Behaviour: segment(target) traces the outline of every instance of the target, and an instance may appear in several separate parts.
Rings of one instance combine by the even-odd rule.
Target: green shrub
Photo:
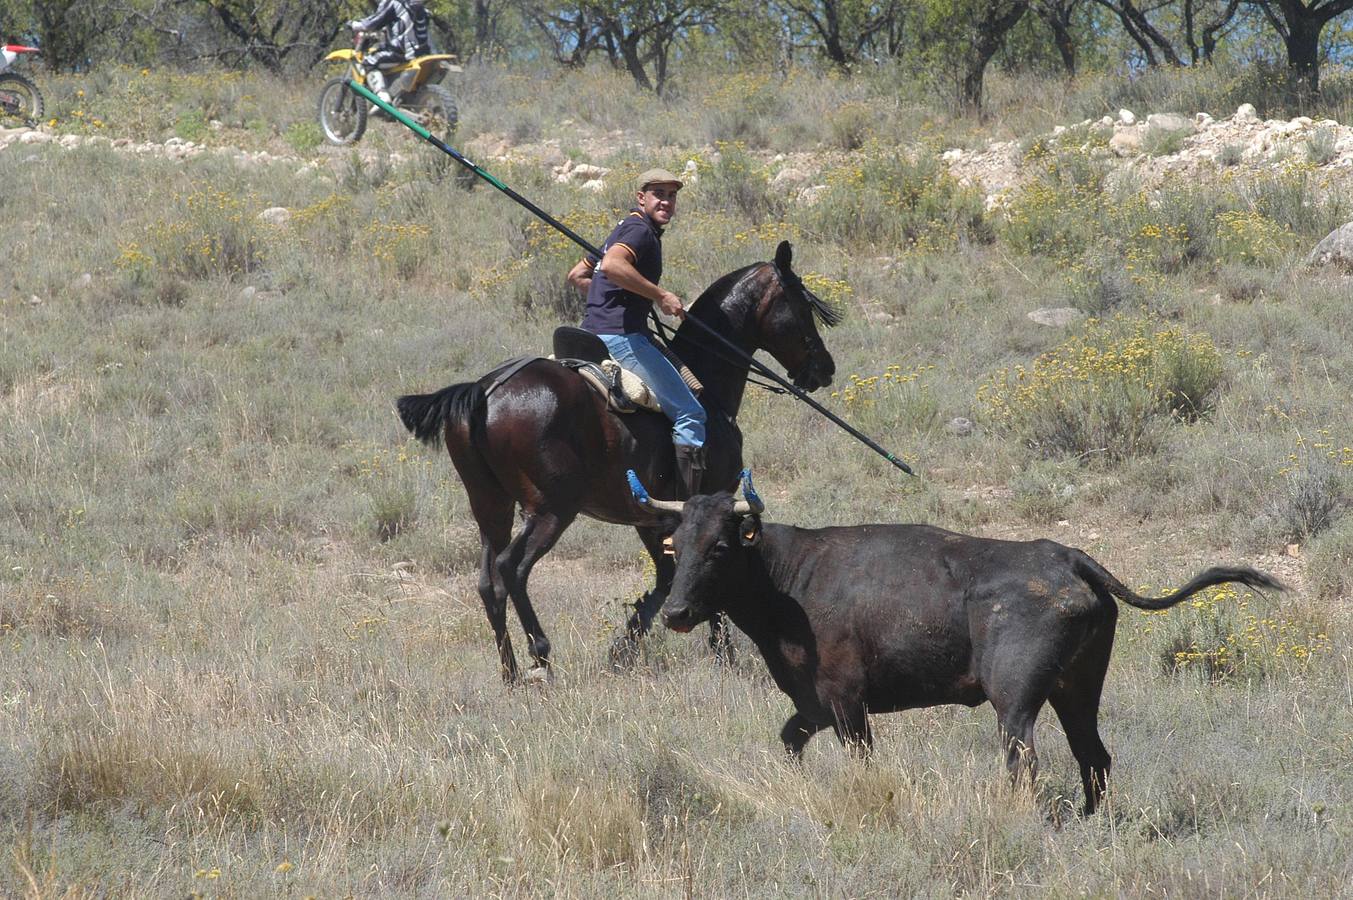
[[[288,145],[300,153],[309,153],[318,147],[323,142],[323,133],[318,123],[313,121],[306,120],[295,122],[288,126],[284,134],[284,138]]]
[[[900,365],[891,365],[880,374],[863,377],[851,372],[845,385],[831,393],[832,398],[840,401],[854,424],[874,433],[891,434],[899,430],[923,432],[936,425],[939,415],[939,405],[925,379],[934,369],[934,365],[922,365],[905,372]]]
[[[1323,126],[1313,130],[1304,146],[1307,160],[1314,165],[1323,166],[1332,161],[1337,155],[1338,132],[1336,127]]]
[[[1320,612],[1301,607],[1285,607],[1280,611],[1270,610],[1271,602],[1247,589],[1228,584],[1206,589],[1179,606],[1136,619],[1135,631],[1152,646],[1162,671],[1174,675],[1193,673],[1210,682],[1238,679],[1245,680],[1299,674],[1332,650],[1330,622]]]
[[[262,263],[262,240],[255,214],[248,203],[237,195],[199,184],[192,191],[174,198],[181,217],[156,222],[146,228],[142,240],[123,243],[116,263],[119,269],[143,278],[153,269],[191,280],[220,276],[231,277],[252,272]]]
[[[1285,541],[1305,541],[1329,528],[1345,504],[1340,468],[1324,458],[1305,455],[1292,465],[1282,470],[1283,479],[1279,493],[1272,501],[1271,516],[1280,530],[1279,537]]]
[[[784,212],[784,200],[771,192],[766,168],[748,153],[746,147],[739,143],[719,143],[717,147],[718,153],[714,160],[696,156],[698,181],[693,185],[694,200],[702,214],[715,210],[721,210],[736,216],[748,224],[757,225],[768,220],[780,221]]]
[[[871,125],[874,119],[874,113],[869,105],[857,102],[844,104],[831,111],[827,118],[827,124],[832,144],[842,150],[853,151],[862,148],[871,135]]]
[[[1142,145],[1143,152],[1152,157],[1173,155],[1180,152],[1188,140],[1194,133],[1192,128],[1184,129],[1168,129],[1148,125],[1143,136]]]
[[[1008,483],[1012,493],[1013,508],[1026,520],[1041,524],[1053,523],[1065,517],[1077,495],[1077,488],[1065,465],[1047,460],[1035,460],[1031,465],[1012,476]]]
[[[1308,545],[1306,572],[1310,590],[1315,599],[1324,603],[1342,602],[1346,604],[1353,599],[1353,514],[1346,514]]]
[[[1220,354],[1206,335],[1191,335],[1175,327],[1161,327],[1146,319],[1116,319],[1103,324],[1091,320],[1083,332],[1036,359],[1028,370],[1022,366],[998,371],[979,387],[976,400],[994,428],[1015,436],[1045,458],[1102,453],[1113,459],[1154,451],[1169,421],[1195,418],[1205,412],[1222,375]]]
[[[803,212],[805,227],[842,244],[903,248],[923,252],[934,252],[955,247],[962,240],[987,241],[990,235],[983,214],[983,199],[979,190],[960,184],[934,156],[914,157],[896,148],[874,148],[861,152],[851,164],[828,173],[828,189],[816,203]]]
[[[204,113],[199,109],[191,109],[180,114],[177,118],[174,125],[174,132],[177,137],[199,143],[205,136],[207,132],[207,121]]]

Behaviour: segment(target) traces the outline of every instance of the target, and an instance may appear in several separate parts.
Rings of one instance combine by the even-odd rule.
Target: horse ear
[[[775,259],[775,265],[783,271],[789,271],[791,266],[792,256],[792,248],[789,240],[782,240],[777,248]]]
[[[750,547],[757,545],[761,538],[761,521],[759,516],[753,515],[747,515],[742,518],[739,527],[740,542],[743,546]]]

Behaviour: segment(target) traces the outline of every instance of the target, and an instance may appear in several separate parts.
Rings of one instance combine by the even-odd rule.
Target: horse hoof
[[[545,666],[535,666],[528,670],[522,678],[522,684],[543,684],[551,681],[551,674],[549,668]]]
[[[617,672],[629,672],[637,665],[639,657],[639,647],[637,641],[628,636],[621,636],[612,642],[609,653],[610,663],[613,670]]]

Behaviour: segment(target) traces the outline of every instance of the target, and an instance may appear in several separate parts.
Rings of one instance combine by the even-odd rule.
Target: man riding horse
[[[650,169],[638,178],[635,207],[616,225],[604,243],[600,260],[588,254],[568,274],[568,281],[588,296],[582,328],[599,336],[614,360],[644,380],[673,424],[673,441],[684,500],[701,491],[705,462],[706,411],[668,357],[653,343],[647,317],[654,305],[663,313],[681,319],[686,312],[678,295],[658,285],[663,269],[661,237],[676,212],[678,190],[684,185],[674,174],[662,169]]]

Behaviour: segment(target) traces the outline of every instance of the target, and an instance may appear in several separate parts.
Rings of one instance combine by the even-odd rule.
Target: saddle
[[[651,390],[638,375],[622,367],[610,357],[604,342],[594,334],[579,328],[563,326],[556,329],[553,336],[553,360],[579,373],[593,388],[606,397],[609,409],[624,415],[642,409],[661,412],[661,407]],[[700,388],[697,380],[692,389],[698,392]],[[685,369],[677,360],[678,369]]]

